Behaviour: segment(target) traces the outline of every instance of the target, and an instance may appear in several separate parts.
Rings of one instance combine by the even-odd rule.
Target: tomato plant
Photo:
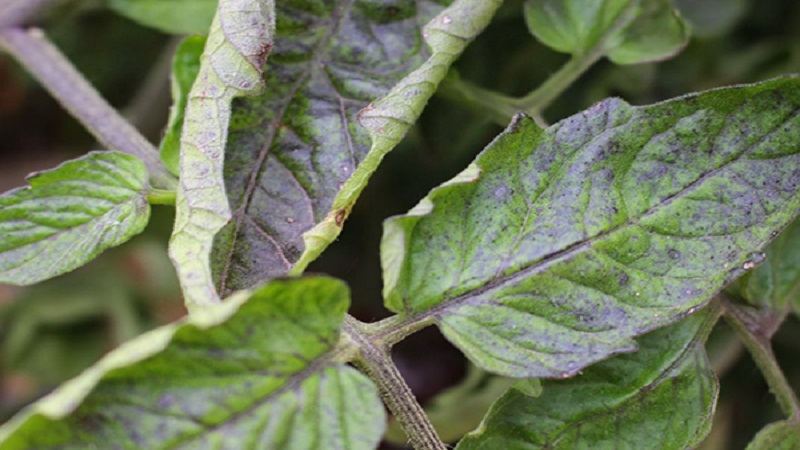
[[[723,318],[721,354],[742,342],[761,371],[783,414],[752,437],[749,450],[800,447],[800,403],[771,348],[777,327],[800,310],[797,214],[800,209],[800,79],[785,72],[754,83],[704,89],[638,106],[613,96],[549,124],[552,109],[590,74],[585,92],[636,94],[636,84],[656,86],[656,63],[677,56],[690,42],[693,19],[698,32],[721,35],[742,16],[741,2],[719,0],[710,19],[696,3],[680,2],[689,20],[668,0],[529,0],[504,4],[499,0],[176,1],[110,0],[101,5],[144,25],[185,36],[172,52],[172,110],[158,149],[103,99],[39,27],[31,26],[51,2],[12,1],[0,14],[0,45],[106,147],[29,176],[28,184],[0,195],[0,282],[20,286],[58,279],[144,231],[155,205],[174,206],[175,215],[167,250],[188,315],[140,334],[124,306],[107,308],[118,326],[130,325],[117,347],[57,389],[23,409],[0,428],[0,448],[166,448],[367,449],[407,441],[416,449],[456,449],[621,448],[696,448],[711,431],[720,389],[706,341]],[[498,125],[505,127],[453,177],[435,187],[408,211],[385,219],[378,253],[385,319],[356,318],[347,283],[324,272],[326,258],[385,157],[397,147],[424,146],[426,129],[435,129],[437,146],[477,149]],[[466,378],[423,408],[392,357],[393,346],[432,326],[470,362]],[[484,66],[504,56],[503,42],[483,43],[483,57],[469,54],[468,45],[502,21],[525,25],[543,51],[563,64],[534,89],[516,94],[479,85],[480,71],[524,81],[526,62],[507,61],[511,71]],[[21,349],[41,320],[59,321],[55,313],[9,323],[8,339]],[[116,305],[102,297],[91,304]],[[468,113],[463,123],[447,119]]]

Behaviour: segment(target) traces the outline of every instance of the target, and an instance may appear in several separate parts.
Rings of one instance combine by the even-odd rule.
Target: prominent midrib
[[[220,274],[219,288],[220,292],[227,292],[227,282],[231,267],[231,261],[236,250],[240,228],[249,207],[254,192],[257,185],[257,181],[274,141],[276,134],[276,127],[270,126],[267,139],[260,152],[253,169],[250,174],[246,188],[237,208],[233,211],[232,218],[234,225],[228,253],[225,258],[223,269]],[[332,37],[336,34],[347,11],[351,9],[354,0],[345,0],[335,9],[330,21],[334,26],[329,27],[328,32],[322,37],[314,48],[311,58],[304,63],[306,68],[285,98],[279,112],[272,121],[282,122],[290,104],[296,93],[307,81],[311,73],[319,64]],[[283,248],[276,238],[275,242],[277,250],[282,253],[283,259],[292,263],[286,256]],[[287,266],[286,273],[291,268]]]
[[[617,232],[629,227],[636,226],[646,217],[656,214],[662,209],[669,206],[702,183],[743,158],[755,148],[788,122],[800,114],[800,107],[796,107],[787,114],[786,118],[775,125],[755,142],[735,156],[701,175],[691,183],[636,217],[630,218],[623,223],[584,240],[570,245],[562,249],[544,256],[530,265],[506,276],[492,279],[480,287],[452,298],[443,300],[433,307],[413,315],[387,330],[380,332],[380,336],[392,335],[399,329],[406,328],[418,323],[439,319],[441,314],[445,314],[451,309],[457,308],[490,291],[504,286],[519,279],[524,279],[543,272],[553,266],[568,260],[590,249],[597,243]],[[782,158],[797,154],[796,152],[780,156]]]

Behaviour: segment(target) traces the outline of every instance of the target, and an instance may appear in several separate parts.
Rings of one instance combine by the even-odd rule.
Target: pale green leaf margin
[[[419,117],[428,101],[446,75],[450,66],[455,62],[470,42],[485,29],[501,4],[503,0],[457,0],[423,28],[423,37],[431,50],[431,56],[418,68],[405,77],[383,97],[373,102],[359,113],[359,123],[368,130],[372,143],[369,153],[340,191],[334,201],[331,211],[322,222],[303,234],[305,249],[289,274],[298,275],[336,239],[342,229],[342,225],[371,176],[376,171],[384,156],[396,146]]]
[[[226,194],[223,175],[224,152],[231,112],[231,103],[235,97],[257,95],[264,91],[263,68],[272,46],[275,26],[274,0],[220,0],[201,60],[200,70],[190,93],[185,115],[181,146],[180,183],[177,194],[175,226],[169,248],[169,254],[176,268],[188,309],[193,313],[200,307],[218,303],[220,298],[216,290],[210,266],[210,257],[214,236],[230,219],[231,213]]]
[[[753,441],[747,446],[746,450],[795,450],[800,448],[800,418],[795,418],[794,420],[790,420],[773,423],[767,426],[758,433]]]
[[[121,345],[108,354],[97,363],[91,366],[79,376],[68,381],[60,386],[56,391],[40,400],[31,406],[23,413],[17,415],[0,428],[0,443],[4,442],[21,426],[33,416],[38,414],[53,420],[60,420],[70,415],[83,401],[110,371],[126,367],[142,361],[165,349],[178,329],[187,325],[205,329],[222,324],[232,317],[253,293],[249,291],[240,291],[228,298],[225,302],[203,310],[188,319],[157,328]]]

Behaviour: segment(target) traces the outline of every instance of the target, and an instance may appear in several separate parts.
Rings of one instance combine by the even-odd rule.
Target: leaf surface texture
[[[433,320],[450,340],[480,366],[495,373],[518,377],[562,377],[613,354],[635,349],[632,338],[680,319],[701,306],[722,287],[764,258],[762,251],[774,232],[793,220],[799,208],[800,146],[796,138],[799,128],[800,83],[794,77],[755,85],[711,91],[650,106],[632,107],[617,99],[607,100],[542,132],[529,118],[520,117],[459,176],[435,190],[407,215],[387,220],[381,245],[386,305],[411,321]]]
[[[0,283],[28,285],[68,272],[90,261],[104,250],[121,244],[142,231],[149,221],[150,209],[147,199],[148,174],[143,162],[132,156],[115,152],[94,152],[78,159],[69,161],[53,169],[31,175],[28,179],[30,186],[13,190],[0,196],[0,233],[4,237],[0,246]]]
[[[326,278],[273,281],[251,294],[244,293],[213,307],[206,308],[189,320],[157,329],[121,346],[87,371],[0,428],[0,449],[106,448],[112,442],[116,448],[141,449],[263,448],[292,450],[313,449],[375,449],[385,427],[385,414],[375,387],[366,377],[335,359],[340,326],[349,303],[349,293],[343,283]]]
[[[709,366],[704,347],[704,341],[717,315],[704,311],[677,324],[657,330],[640,338],[638,352],[618,356],[590,367],[581,374],[567,380],[549,380],[544,383],[542,396],[536,398],[530,397],[515,389],[510,389],[496,401],[480,428],[463,439],[457,446],[457,450],[500,449],[530,450],[539,449],[657,450],[694,448],[704,439],[711,426],[711,419],[718,392],[717,380]]]

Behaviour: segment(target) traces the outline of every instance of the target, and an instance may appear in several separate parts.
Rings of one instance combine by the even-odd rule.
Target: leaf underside
[[[435,190],[408,214],[386,221],[382,249],[386,306],[410,320],[434,320],[449,339],[478,365],[497,374],[520,377],[564,377],[610,355],[635,349],[632,338],[673,322],[697,309],[726,284],[764,259],[760,251],[778,230],[793,219],[800,205],[797,188],[800,178],[799,118],[800,80],[787,78],[754,85],[711,91],[645,107],[632,107],[617,99],[607,100],[542,132],[529,118],[520,117],[455,180]]]
[[[176,197],[176,218],[169,249],[169,253],[178,274],[187,307],[193,310],[199,307],[218,303],[222,297],[215,288],[210,262],[214,238],[231,218],[231,211],[225,194],[223,164],[231,114],[231,104],[236,97],[260,95],[264,90],[262,72],[273,43],[275,16],[274,0],[221,0],[206,42],[199,71],[189,93],[181,136],[180,159],[180,183]]]
[[[0,283],[24,285],[36,283],[72,270],[91,260],[106,249],[123,243],[143,230],[149,219],[150,209],[146,197],[148,175],[144,164],[134,156],[113,152],[93,152],[81,158],[67,162],[51,170],[34,174],[28,178],[31,187],[15,189],[0,196],[0,234],[3,238],[0,248]]]
[[[463,439],[458,445],[457,450],[500,449],[532,450],[537,449],[628,449],[633,450],[693,448],[702,441],[710,429],[712,415],[718,392],[717,380],[709,366],[703,343],[716,318],[715,312],[702,311],[674,325],[657,330],[640,338],[638,352],[618,356],[590,367],[576,377],[566,380],[549,380],[543,383],[543,396],[532,398],[515,389],[510,389],[496,401],[480,428]]]
[[[0,428],[0,449],[108,448],[145,449],[263,448],[292,450],[313,449],[374,449],[385,428],[385,414],[374,385],[362,374],[332,359],[341,323],[349,303],[347,287],[341,282],[323,277],[298,280],[274,281],[254,292],[203,310],[204,317],[160,328],[125,344],[80,376]]]
[[[219,292],[225,293],[250,286],[267,278],[304,269],[337,235],[350,209],[383,155],[393,148],[411,126],[449,67],[470,40],[484,28],[500,1],[457,0],[449,9],[442,10],[448,0],[396,0],[381,2],[358,2],[343,0],[332,2],[279,2],[276,44],[264,75],[268,91],[260,98],[244,99],[234,104],[225,163],[226,188],[234,219],[217,235],[213,263]],[[437,19],[422,27],[439,12]]]

